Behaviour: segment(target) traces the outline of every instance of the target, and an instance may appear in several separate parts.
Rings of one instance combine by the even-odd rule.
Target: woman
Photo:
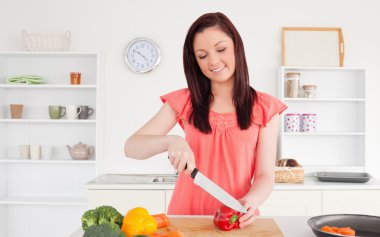
[[[221,203],[199,187],[194,184],[189,174],[196,167],[204,174],[241,202],[248,212],[240,218],[240,227],[245,227],[254,221],[254,217],[259,214],[257,209],[271,193],[274,182],[274,169],[279,118],[279,114],[286,109],[286,105],[270,95],[254,90],[249,84],[249,78],[243,43],[237,30],[228,18],[221,13],[208,13],[200,17],[193,23],[188,32],[184,43],[183,58],[184,67],[188,88],[175,91],[160,97],[164,104],[156,115],[126,141],[125,146],[125,156],[137,159],[145,159],[162,152],[167,151],[171,164],[180,172],[168,210],[168,214],[189,215],[213,215]],[[166,135],[178,122],[185,132],[185,138],[174,135]]]

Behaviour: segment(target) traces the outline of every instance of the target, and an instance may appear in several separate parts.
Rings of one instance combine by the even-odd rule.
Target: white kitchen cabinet
[[[380,216],[380,190],[323,190],[322,200],[323,204],[322,210],[322,214],[332,214],[349,213],[371,215]]]
[[[366,102],[366,94],[365,69],[360,68],[330,67],[325,68],[317,67],[281,67],[279,71],[279,77],[278,86],[279,98],[287,104],[288,108],[281,116],[281,127],[279,149],[279,158],[292,158],[298,160],[303,165],[306,174],[317,171],[351,171],[364,172],[366,163],[366,128],[365,124]],[[285,132],[285,124],[286,114],[316,114],[316,132]],[[305,98],[301,89],[299,98],[290,98],[286,97],[286,80],[285,75],[289,72],[296,72],[300,73],[300,86],[305,85],[317,85],[316,96],[312,98]]]
[[[5,52],[0,54],[0,119],[0,236],[8,237],[19,236],[39,237],[48,236],[66,236],[80,224],[80,218],[87,205],[87,200],[84,185],[96,176],[96,159],[100,153],[97,145],[99,141],[99,112],[98,67],[99,57],[97,53],[55,52]],[[50,120],[48,110],[48,105],[87,105],[94,109],[94,113],[86,120]],[[54,149],[52,159],[48,160],[25,160],[20,158],[19,145],[50,145]],[[95,146],[95,153],[91,160],[82,161],[72,160],[65,145],[73,146],[79,142]],[[37,75],[42,77],[46,83],[38,85],[18,84],[6,84],[6,78],[20,75]],[[23,104],[22,119],[11,119],[9,104]],[[74,70],[82,73],[81,85],[70,85],[70,74]]]
[[[137,207],[144,207],[152,214],[165,213],[165,201],[166,195],[165,190],[88,190],[88,198],[89,208],[95,208],[99,206],[106,205],[110,205],[114,207],[121,213],[124,215],[131,209]]]
[[[267,200],[263,204],[260,208],[259,207],[261,216],[313,216],[321,214],[321,191],[273,191]]]

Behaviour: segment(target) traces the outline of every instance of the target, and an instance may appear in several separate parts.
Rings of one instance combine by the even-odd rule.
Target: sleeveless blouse
[[[209,119],[212,130],[208,135],[201,132],[191,124],[187,122],[191,111],[191,106],[190,91],[186,88],[166,94],[160,97],[163,103],[168,103],[177,113],[177,119],[185,134],[185,138],[194,153],[196,167],[206,176],[230,194],[237,199],[242,198],[250,190],[254,176],[255,166],[255,158],[256,146],[259,134],[260,127],[265,127],[274,115],[282,113],[287,107],[286,105],[276,98],[268,94],[257,91],[257,100],[253,108],[253,121],[250,127],[245,130],[241,130],[238,125],[236,113],[218,113],[210,110]],[[213,215],[216,209],[222,204],[215,198],[193,183],[193,179],[181,172],[178,177],[168,209],[168,214],[175,215]],[[182,120],[186,121],[184,124]]]

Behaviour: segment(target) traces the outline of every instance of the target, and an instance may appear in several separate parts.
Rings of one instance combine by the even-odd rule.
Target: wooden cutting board
[[[273,219],[265,218],[259,218],[254,221],[249,227],[242,229],[234,229],[230,231],[223,231],[217,228],[214,224],[212,218],[184,218],[170,217],[170,225],[169,230],[175,229],[179,230],[184,233],[184,237],[222,237],[243,236],[266,237],[284,237],[284,236],[277,225]],[[169,229],[162,228],[156,232],[166,233]]]

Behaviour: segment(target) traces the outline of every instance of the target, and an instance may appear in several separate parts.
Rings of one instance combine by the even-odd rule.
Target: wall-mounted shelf
[[[3,233],[8,237],[25,236],[34,237],[51,236],[64,237],[68,236],[67,230],[56,231],[63,222],[67,229],[76,229],[80,218],[87,206],[87,200],[84,185],[96,176],[99,136],[99,57],[98,53],[74,52],[2,52],[0,57],[0,189],[0,237]],[[60,119],[49,119],[49,105],[87,105],[95,111],[86,119],[68,120],[64,117]],[[53,148],[52,158],[48,160],[38,160],[22,159],[19,150],[21,145],[47,145]],[[95,147],[95,153],[91,160],[72,160],[66,145],[72,146],[80,142]],[[43,79],[44,84],[6,84],[7,78],[21,75],[37,75]],[[23,104],[22,119],[11,119],[10,104]],[[70,72],[81,72],[81,85],[70,85]]]
[[[297,159],[304,168],[306,175],[316,171],[351,171],[361,172],[365,171],[366,159],[366,128],[365,124],[366,102],[366,94],[365,69],[361,68],[329,67],[282,67],[279,69],[278,84],[279,98],[287,104],[288,108],[281,116],[280,149],[279,158],[292,158]],[[286,114],[316,114],[316,132],[286,132],[285,125]],[[285,75],[290,72],[296,72],[300,73],[300,93],[298,97],[294,98],[286,97],[286,79]],[[316,85],[316,93],[315,97],[309,98],[305,98],[301,89],[303,85]]]

